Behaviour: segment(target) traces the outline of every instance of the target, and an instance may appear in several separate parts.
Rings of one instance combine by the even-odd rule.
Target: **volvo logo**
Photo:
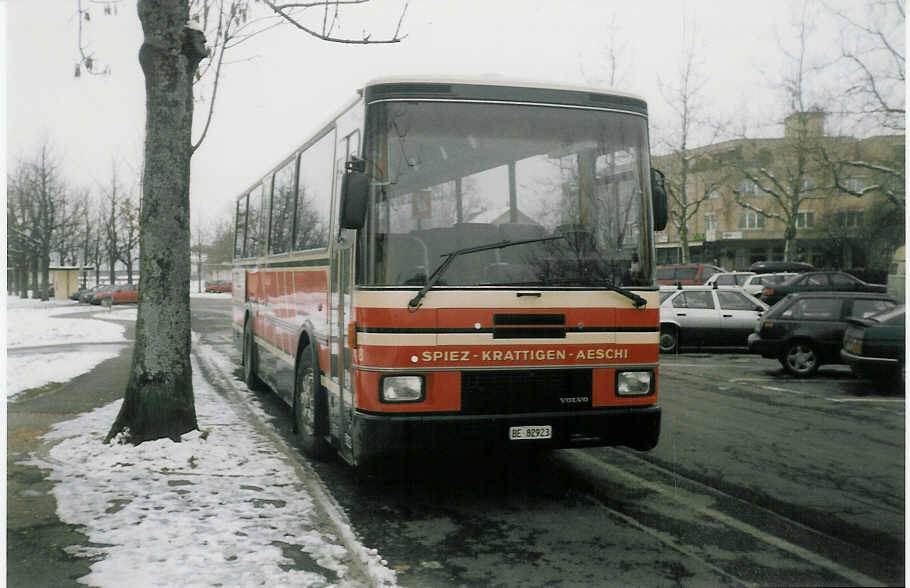
[[[578,397],[560,397],[560,402],[563,404],[585,404],[590,402],[590,398],[585,396]]]

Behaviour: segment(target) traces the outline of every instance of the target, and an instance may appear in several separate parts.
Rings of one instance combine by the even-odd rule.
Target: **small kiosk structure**
[[[94,269],[90,267],[65,266],[51,266],[49,269],[54,290],[54,298],[57,300],[66,300],[80,289],[80,275]]]

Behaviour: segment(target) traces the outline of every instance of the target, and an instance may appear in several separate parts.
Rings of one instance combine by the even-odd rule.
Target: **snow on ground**
[[[7,357],[7,399],[12,400],[23,391],[43,386],[53,382],[64,383],[92,369],[98,364],[119,354],[119,349],[107,348],[109,349],[89,349],[77,351],[55,352]]]
[[[333,536],[315,530],[313,501],[300,482],[292,465],[279,458],[270,442],[237,415],[195,370],[194,384],[197,416],[201,431],[184,435],[182,443],[164,440],[138,445],[105,445],[102,441],[116,415],[120,401],[55,426],[44,438],[61,441],[52,448],[46,460],[36,458],[36,465],[53,468],[50,478],[56,482],[54,490],[61,519],[80,526],[95,546],[79,548],[78,556],[104,556],[81,581],[96,586],[121,586],[124,577],[137,586],[324,586],[345,583],[347,550]],[[284,570],[296,560],[309,562],[309,571]]]
[[[294,465],[269,437],[243,416],[203,378],[194,358],[195,405],[200,430],[183,436],[181,443],[162,440],[134,446],[102,443],[118,412],[121,400],[56,425],[43,438],[54,445],[31,456],[30,463],[48,472],[61,521],[78,526],[90,543],[71,550],[75,555],[93,557],[90,573],[78,582],[101,587],[120,587],[126,577],[131,585],[142,587],[201,586],[356,586],[349,569],[353,559],[365,565],[372,585],[395,586],[395,574],[375,552],[360,545],[343,516],[332,512],[332,502],[318,480],[307,480]],[[81,367],[81,374],[95,365],[87,346],[59,358],[36,346],[76,341],[123,340],[123,328],[97,319],[68,319],[65,315],[88,307],[7,298],[7,339],[16,343],[13,359],[25,372],[48,371],[49,364],[58,362]],[[194,345],[205,360],[227,375],[234,371],[230,358],[202,344],[194,332]],[[135,320],[136,308],[98,310],[106,319]],[[231,382],[241,394],[251,394],[242,383],[232,378]],[[321,516],[317,503],[329,514]]]
[[[81,305],[75,302],[44,301],[7,296],[6,303],[6,370],[7,400],[11,399],[25,390],[42,386],[52,382],[65,382],[92,369],[101,362],[118,355],[120,350],[115,346],[105,346],[92,349],[87,345],[71,349],[57,349],[42,353],[28,353],[24,348],[43,346],[74,344],[118,343],[126,341],[124,326],[103,320],[67,317],[74,313],[93,312],[93,316],[117,320],[135,320],[136,308],[107,310],[99,306]]]

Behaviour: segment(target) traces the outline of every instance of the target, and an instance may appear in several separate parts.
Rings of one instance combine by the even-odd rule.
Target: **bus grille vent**
[[[565,370],[507,370],[462,372],[461,399],[462,414],[510,414],[530,412],[552,412],[577,410],[591,407],[592,387],[592,371],[588,369],[569,369]]]
[[[565,314],[494,314],[494,320],[493,339],[515,338],[519,339],[536,338],[555,338],[564,339],[566,335]]]

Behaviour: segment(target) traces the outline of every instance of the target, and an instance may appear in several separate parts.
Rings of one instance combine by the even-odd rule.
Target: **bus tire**
[[[318,375],[310,348],[306,347],[302,350],[295,371],[294,409],[295,427],[298,443],[303,453],[311,458],[322,459],[331,453],[332,448],[325,438],[327,431],[327,418],[326,399],[318,382]]]
[[[256,366],[257,352],[251,320],[247,319],[244,324],[243,347],[242,361],[243,371],[243,380],[249,389],[255,391],[261,390],[265,387],[262,381],[258,376]]]

